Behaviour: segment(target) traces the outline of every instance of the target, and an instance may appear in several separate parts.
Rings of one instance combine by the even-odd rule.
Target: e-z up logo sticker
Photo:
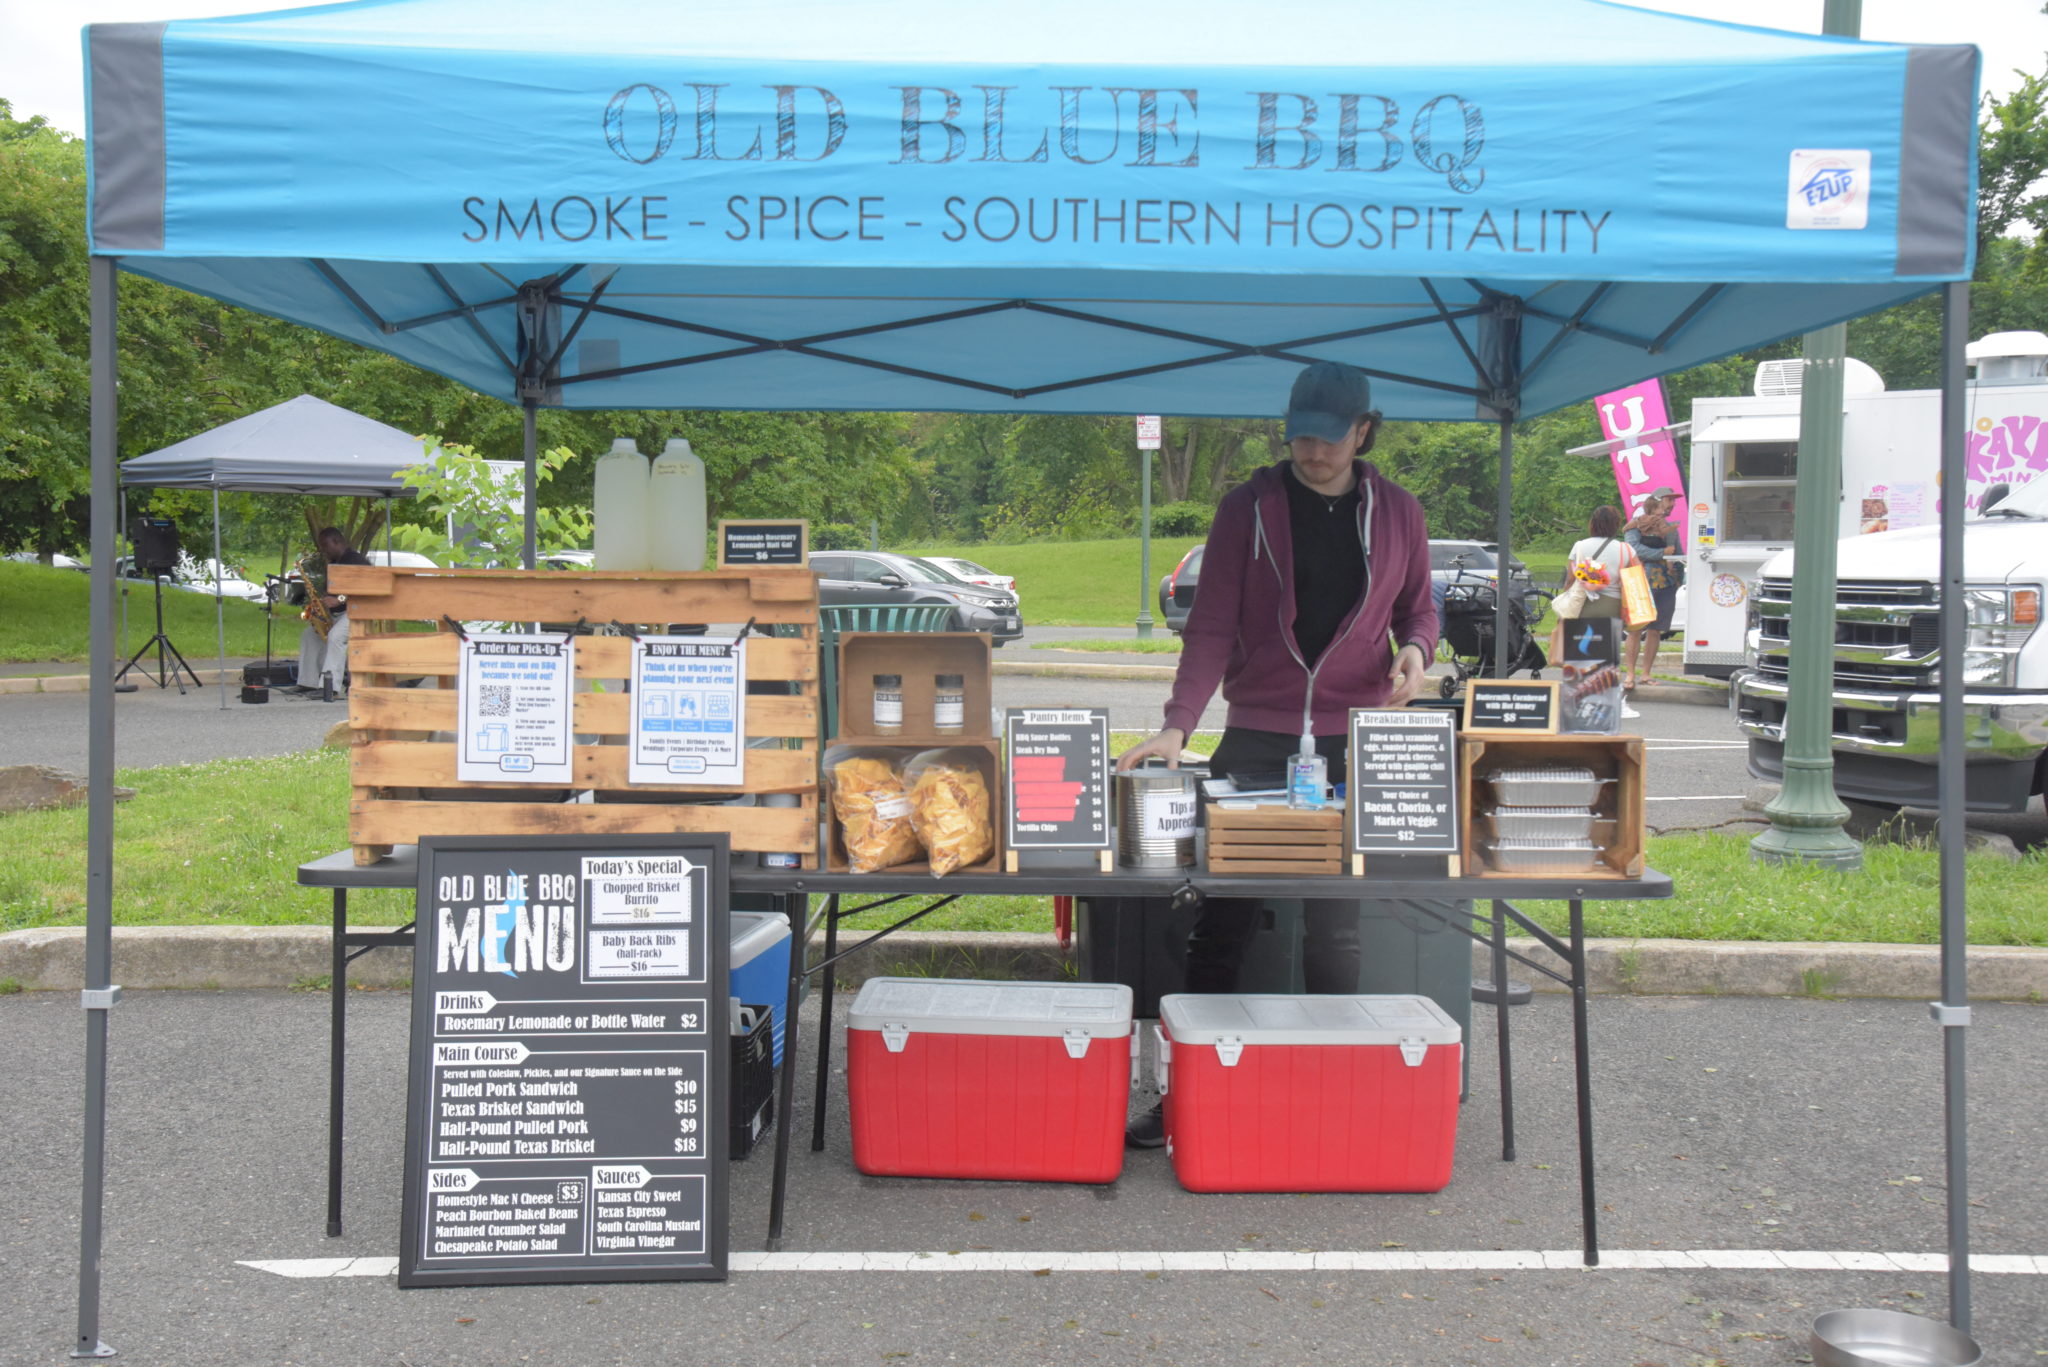
[[[1871,186],[1871,153],[1866,149],[1796,149],[1790,153],[1786,226],[1791,229],[1861,229],[1866,227]]]

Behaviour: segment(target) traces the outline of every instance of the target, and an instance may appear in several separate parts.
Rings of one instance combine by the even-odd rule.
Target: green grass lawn
[[[295,885],[296,865],[342,847],[346,842],[347,770],[343,751],[324,750],[283,757],[123,771],[119,779],[139,792],[117,810],[115,914],[116,924],[326,924],[329,894]],[[1688,834],[1652,838],[1649,864],[1673,876],[1680,895],[1666,902],[1587,902],[1588,933],[1600,937],[1934,943],[1938,900],[1938,858],[1932,849],[1872,845],[1862,875],[1751,864],[1746,835]],[[0,930],[84,922],[85,810],[77,809],[0,815]],[[2040,891],[2048,882],[2048,854],[2038,852],[2017,865],[1982,856],[1968,863],[1971,941],[1978,944],[2048,946],[2048,916]],[[919,929],[1051,931],[1050,901],[1041,897],[968,897],[919,923]],[[411,917],[411,893],[389,889],[351,895],[351,920],[397,925]],[[1523,908],[1555,931],[1566,928],[1563,903],[1526,903]]]
[[[1133,626],[1142,599],[1156,621],[1158,580],[1171,573],[1185,552],[1205,537],[1154,538],[1149,583],[1141,583],[1141,543],[1136,539],[1003,545],[991,544],[917,548],[913,554],[959,556],[983,565],[995,573],[1016,577],[1024,622],[1030,626]]]
[[[0,560],[0,663],[55,661],[84,663],[90,659],[89,578],[80,572]],[[213,597],[168,588],[164,590],[165,632],[197,668],[217,654],[216,620]],[[264,649],[264,614],[259,606],[232,600],[225,603],[227,651],[230,656],[260,656]],[[147,583],[123,583],[127,596],[127,631],[123,659],[154,631],[154,596]],[[274,626],[274,650],[281,656],[296,655],[301,624],[296,611],[280,611]]]

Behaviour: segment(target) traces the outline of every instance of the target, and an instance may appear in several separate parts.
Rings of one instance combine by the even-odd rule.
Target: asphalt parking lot
[[[1516,1012],[1519,1161],[1501,1163],[1490,1030],[1479,1030],[1451,1185],[1434,1196],[1191,1195],[1179,1189],[1163,1152],[1135,1153],[1110,1187],[867,1179],[850,1165],[841,1080],[824,1154],[807,1151],[808,1105],[799,1099],[789,1229],[782,1254],[762,1254],[769,1170],[764,1154],[733,1169],[734,1274],[725,1284],[560,1286],[400,1292],[388,1270],[397,1242],[408,998],[403,993],[359,993],[352,1002],[346,1235],[324,1238],[326,998],[318,993],[136,993],[114,1011],[103,1336],[129,1363],[194,1364],[764,1363],[1239,1363],[1595,1364],[1756,1367],[1805,1361],[1807,1326],[1820,1310],[1867,1304],[1945,1315],[1938,1033],[1919,1004],[1788,999],[1598,998],[1591,1013],[1604,1269],[1580,1269],[1568,1012],[1559,998]],[[59,993],[0,997],[0,1041],[11,1081],[0,1245],[0,1361],[58,1363],[72,1344],[77,1263],[80,1012]],[[2048,1107],[2038,1076],[2048,1017],[2039,1005],[1980,1005],[1970,1036],[1974,1249],[2016,1269],[1976,1274],[1976,1328],[1994,1364],[2034,1363],[2048,1348],[2048,1191],[2035,1178]],[[1881,1271],[1797,1270],[1821,1254],[1860,1261]]]

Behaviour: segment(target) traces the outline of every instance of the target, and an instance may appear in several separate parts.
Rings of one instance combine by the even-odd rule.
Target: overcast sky
[[[66,131],[84,132],[80,28],[84,23],[138,21],[267,11],[290,5],[215,0],[0,0],[0,97],[10,101],[17,119],[40,113]],[[1937,43],[1974,42],[1985,53],[1985,89],[2002,94],[2014,85],[2013,69],[2038,73],[2048,52],[2048,18],[2041,13],[2041,0],[1863,0],[1862,36],[1880,40]],[[1823,0],[1638,0],[1641,7],[1764,26],[1819,31]]]

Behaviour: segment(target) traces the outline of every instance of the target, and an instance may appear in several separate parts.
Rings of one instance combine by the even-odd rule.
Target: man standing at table
[[[1120,756],[1119,769],[1156,755],[1174,766],[1219,683],[1228,707],[1226,729],[1211,761],[1212,774],[1282,772],[1308,732],[1335,782],[1343,781],[1350,710],[1402,706],[1421,690],[1439,633],[1423,512],[1418,501],[1366,460],[1381,424],[1365,373],[1347,365],[1318,361],[1300,372],[1289,396],[1284,431],[1290,459],[1260,470],[1222,499],[1206,544],[1201,586],[1183,632],[1183,647],[1162,731]],[[1361,986],[1360,918],[1383,906],[1345,899],[1305,902],[1304,982],[1308,992],[1413,991],[1412,983]],[[1186,992],[1231,993],[1263,908],[1254,899],[1208,899],[1188,938]],[[1127,1139],[1136,1147],[1164,1143],[1163,1114],[1158,1107],[1132,1124]],[[1470,1011],[1441,1003],[1458,1018]]]

